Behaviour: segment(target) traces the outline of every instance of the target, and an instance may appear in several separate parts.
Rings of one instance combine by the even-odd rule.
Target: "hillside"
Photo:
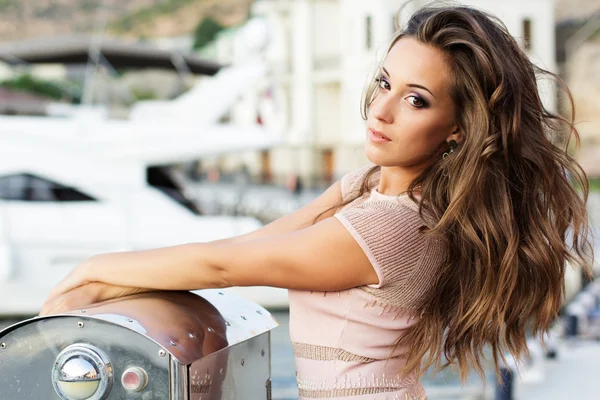
[[[210,16],[227,26],[234,25],[243,22],[248,14],[252,0],[73,0],[0,0],[0,41],[15,40],[39,36],[84,33],[91,33],[101,20],[106,22],[108,32],[115,35],[135,37],[154,37],[177,36],[191,33],[199,22],[206,16]],[[103,8],[97,9],[101,3]]]
[[[109,26],[109,30],[117,34],[138,37],[169,36],[175,36],[187,34],[192,32],[200,20],[206,16],[210,16],[225,26],[231,26],[243,23],[247,19],[252,1],[246,0],[172,0],[167,3],[133,12],[118,19]]]
[[[109,32],[113,34],[136,37],[176,36],[191,33],[199,21],[207,15],[212,16],[224,25],[228,26],[238,24],[246,18],[252,0],[0,0],[0,41],[28,38],[37,36],[78,33],[88,33],[92,31],[96,21],[103,19],[107,22]],[[600,11],[600,0],[556,0],[556,22],[573,19],[581,19]],[[98,11],[99,4],[104,6]]]

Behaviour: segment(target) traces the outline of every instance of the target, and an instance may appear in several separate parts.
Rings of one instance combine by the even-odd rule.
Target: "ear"
[[[457,126],[456,125],[453,129],[452,133],[447,137],[446,141],[448,142],[451,140],[455,140],[458,144],[462,144],[463,143],[465,138],[461,128]]]

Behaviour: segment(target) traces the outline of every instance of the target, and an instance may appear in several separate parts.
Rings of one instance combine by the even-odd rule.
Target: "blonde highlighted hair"
[[[463,381],[472,367],[483,376],[483,351],[489,347],[497,372],[505,353],[509,352],[518,359],[528,353],[526,338],[528,333],[539,335],[547,331],[563,305],[565,268],[568,262],[578,265],[590,276],[592,255],[586,207],[589,186],[585,173],[567,151],[567,146],[573,137],[579,145],[579,136],[572,122],[544,108],[538,92],[537,77],[550,77],[564,87],[573,108],[572,95],[557,76],[534,65],[498,19],[481,11],[465,6],[436,6],[421,9],[412,16],[405,28],[397,33],[389,48],[403,37],[410,37],[443,52],[453,74],[452,96],[457,108],[456,121],[465,136],[464,143],[447,158],[441,157],[410,184],[409,193],[419,186],[421,211],[433,214],[439,222],[426,233],[443,237],[447,244],[447,258],[426,303],[423,318],[399,339],[399,344],[406,343],[412,349],[405,369],[422,371],[432,366],[458,365]],[[370,102],[378,95],[375,82],[368,87],[363,97],[363,117],[366,118]],[[367,190],[368,174],[359,197]]]

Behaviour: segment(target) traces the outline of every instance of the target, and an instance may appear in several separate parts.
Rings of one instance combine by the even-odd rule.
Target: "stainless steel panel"
[[[270,333],[266,332],[258,336],[210,355],[193,363],[189,367],[189,386],[190,400],[259,400],[268,398],[270,391]]]
[[[173,358],[171,362],[170,375],[170,390],[171,400],[189,400],[189,395],[188,366],[182,365]]]
[[[42,399],[59,399],[52,386],[51,371],[57,356],[67,346],[77,343],[90,344],[102,350],[110,360],[115,376],[119,377],[128,367],[137,366],[143,368],[148,374],[148,385],[140,392],[126,392],[117,380],[108,399],[145,400],[164,400],[169,398],[169,356],[164,352],[162,358],[159,353],[161,346],[136,332],[108,322],[81,315],[76,315],[35,319],[15,325],[0,333],[0,342],[5,344],[4,348],[0,348],[0,399],[5,400]]]
[[[130,296],[98,304],[66,314],[32,319],[14,325],[0,332],[0,400],[43,399],[58,399],[52,384],[51,373],[58,354],[67,347],[74,344],[92,345],[106,355],[114,372],[114,382],[108,400],[176,400],[267,399],[270,391],[270,330],[278,325],[271,314],[259,306],[232,293],[215,289],[199,291],[200,295],[187,292],[156,292]],[[140,392],[126,391],[121,383],[122,373],[133,367],[141,368],[148,376],[147,384]]]
[[[65,315],[83,315],[111,322],[144,335],[162,346],[183,365],[188,365],[206,355],[251,338],[275,328],[278,324],[268,311],[258,305],[228,291],[212,289],[193,292],[153,292],[130,296],[90,306],[83,310],[74,311]]]
[[[259,305],[248,300],[230,290],[209,289],[194,292],[208,300],[219,312],[226,324],[226,335],[228,343],[230,346],[258,336],[275,328],[279,325],[272,315],[265,309]]]
[[[90,317],[107,321],[135,331],[141,335],[147,337],[163,347],[176,359],[183,365],[187,365],[209,353],[220,350],[228,345],[226,334],[227,325],[218,310],[203,298],[189,292],[175,292],[161,291],[129,296],[106,302],[96,304],[69,314],[84,314]]]

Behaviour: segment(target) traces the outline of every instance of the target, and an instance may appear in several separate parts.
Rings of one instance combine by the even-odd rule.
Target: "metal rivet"
[[[214,329],[210,327],[206,330],[208,330],[208,332],[214,333]]]
[[[245,361],[243,358],[241,361],[241,365],[244,366],[245,365]]]
[[[261,356],[263,356],[264,358],[265,354],[265,350],[263,349],[261,352]]]
[[[80,321],[77,323],[78,328],[79,327],[80,328],[84,328],[84,323]]]
[[[190,338],[195,338],[195,335],[193,333],[189,333],[188,336]]]
[[[176,346],[176,343],[172,340],[168,342],[170,343],[169,344],[172,346]]]
[[[219,295],[224,295],[224,293],[222,292],[218,292]]]
[[[4,343],[0,343],[0,349],[5,349],[7,347],[6,343],[2,342]]]
[[[248,319],[244,316],[242,316],[240,317],[244,320],[246,320]]]
[[[134,322],[133,319],[129,318],[127,318],[127,322],[132,323]]]
[[[224,370],[222,367],[220,370],[220,371],[221,376],[224,372]]]
[[[226,323],[226,326],[231,326],[231,325],[228,321],[224,322]]]
[[[161,349],[160,351],[159,349],[158,355],[161,357],[165,357],[166,355],[166,351]]]
[[[259,310],[255,311],[258,313],[256,314],[262,315],[262,312]]]

